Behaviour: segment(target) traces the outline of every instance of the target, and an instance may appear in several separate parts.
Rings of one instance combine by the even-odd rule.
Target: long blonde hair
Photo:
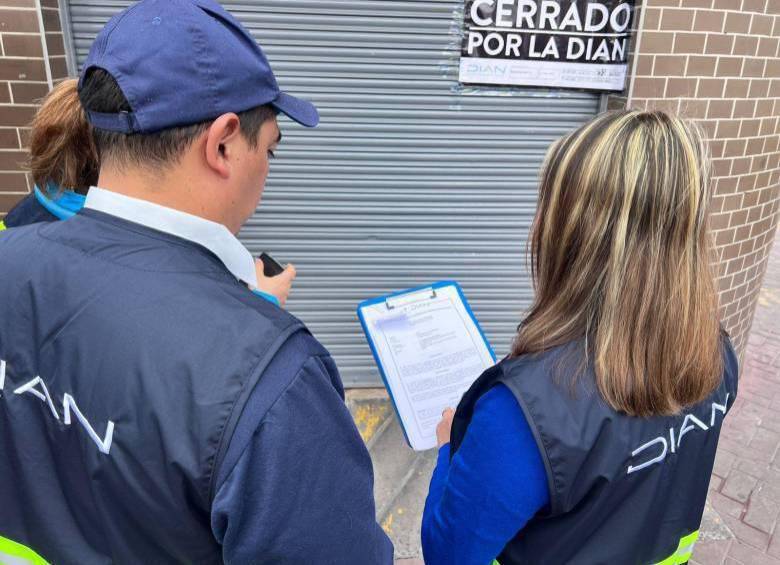
[[[31,125],[30,150],[29,167],[36,185],[42,189],[50,184],[84,193],[97,182],[99,170],[99,162],[96,148],[93,140],[91,127],[88,122],[78,96],[76,79],[69,79],[60,83],[46,96]]]
[[[714,281],[712,247],[708,226],[708,208],[711,197],[706,146],[702,133],[693,125],[665,112],[619,111],[601,115],[551,146],[541,175],[540,200],[530,242],[532,273],[536,290],[535,300],[515,339],[512,356],[518,356],[581,340],[595,373],[598,390],[610,407],[633,416],[671,415],[706,398],[721,382],[722,364],[717,299]]]

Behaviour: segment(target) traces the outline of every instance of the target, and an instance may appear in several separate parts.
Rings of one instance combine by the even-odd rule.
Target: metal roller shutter
[[[295,263],[300,272],[288,308],[306,322],[335,356],[346,386],[376,385],[380,381],[354,312],[357,302],[378,294],[443,279],[459,280],[498,355],[506,354],[519,318],[533,295],[523,252],[536,201],[536,176],[545,151],[553,139],[587,120],[598,111],[599,97],[590,93],[462,87],[457,81],[463,11],[462,0],[261,0],[223,2],[255,35],[270,58],[282,88],[313,100],[321,110],[322,125],[314,131],[282,123],[285,138],[271,172],[261,208],[240,235],[252,252],[268,251],[282,261]],[[111,15],[131,3],[122,1],[69,0],[67,8],[77,63],[82,63],[94,37]]]

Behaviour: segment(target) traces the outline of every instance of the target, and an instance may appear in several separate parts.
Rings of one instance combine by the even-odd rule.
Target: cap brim
[[[270,103],[274,107],[295,121],[306,127],[314,127],[318,125],[319,121],[319,113],[315,106],[310,102],[294,97],[283,92],[281,92],[277,98]]]

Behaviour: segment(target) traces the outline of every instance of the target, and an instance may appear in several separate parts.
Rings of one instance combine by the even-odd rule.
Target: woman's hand
[[[293,281],[296,276],[296,269],[292,264],[288,264],[282,273],[273,277],[265,277],[263,270],[263,262],[257,259],[255,263],[259,290],[274,296],[279,300],[281,306],[284,307],[289,295]]]
[[[436,432],[438,448],[440,448],[450,442],[451,429],[455,411],[451,408],[446,408],[442,414],[442,419],[437,426]]]

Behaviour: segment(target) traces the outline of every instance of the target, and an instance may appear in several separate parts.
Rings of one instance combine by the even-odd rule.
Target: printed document
[[[446,407],[456,408],[461,396],[484,371],[496,363],[493,354],[457,285],[451,283],[360,304],[359,313],[410,445],[416,450],[426,450],[436,446],[436,427]]]

